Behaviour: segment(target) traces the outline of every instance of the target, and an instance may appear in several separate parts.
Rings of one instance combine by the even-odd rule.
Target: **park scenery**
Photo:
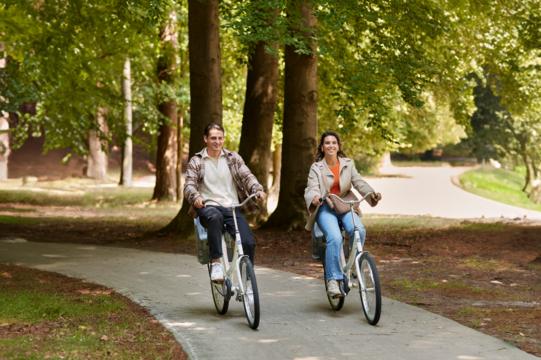
[[[541,356],[541,47],[541,5],[540,0],[297,1],[265,0],[4,0],[0,5],[0,359],[239,359],[448,359],[534,359]],[[258,330],[249,329],[245,316],[244,293],[235,288],[227,314],[217,315],[208,268],[199,262],[191,198],[184,193],[193,156],[207,147],[203,133],[210,122],[224,127],[224,149],[238,153],[269,197],[255,201],[261,210],[245,216],[256,240],[255,264],[261,319]],[[340,312],[330,306],[326,292],[324,266],[305,226],[310,218],[305,191],[322,133],[336,131],[345,155],[367,183],[383,197],[376,207],[360,204],[367,239],[364,246],[376,263],[383,298],[379,323],[370,326],[360,290],[351,289]]]

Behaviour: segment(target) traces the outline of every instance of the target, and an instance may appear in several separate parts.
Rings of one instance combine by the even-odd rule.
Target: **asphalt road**
[[[347,297],[344,308],[338,312],[331,310],[326,298],[323,281],[290,273],[258,267],[256,271],[260,292],[262,313],[260,328],[255,332],[248,327],[241,303],[231,301],[229,313],[224,316],[217,315],[212,300],[206,267],[199,265],[193,256],[106,247],[26,242],[24,239],[2,238],[0,229],[0,262],[9,263],[56,272],[112,288],[151,310],[152,314],[173,333],[192,359],[285,359],[306,360],[329,359],[461,359],[465,360],[486,359],[538,359],[495,338],[420,309],[384,298],[382,317],[378,326],[370,326],[364,318],[359,298],[353,292]]]
[[[383,174],[404,175],[405,177],[398,178],[392,177],[367,180],[372,187],[383,195],[383,200],[376,207],[372,208],[366,204],[361,204],[362,211],[368,214],[428,215],[449,218],[515,218],[537,220],[541,220],[541,212],[524,209],[490,200],[465,191],[453,184],[453,178],[470,169],[466,167],[394,167],[388,161],[380,170]]]

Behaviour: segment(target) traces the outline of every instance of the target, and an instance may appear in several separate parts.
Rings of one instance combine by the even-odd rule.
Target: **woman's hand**
[[[317,206],[321,205],[321,202],[319,200],[320,197],[319,196],[315,196],[312,201],[312,204],[317,207]]]
[[[377,193],[375,196],[373,192],[371,195],[371,198],[378,202],[382,200],[382,196],[381,193]]]

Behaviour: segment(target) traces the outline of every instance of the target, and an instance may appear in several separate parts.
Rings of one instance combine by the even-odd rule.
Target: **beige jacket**
[[[328,167],[325,159],[313,164],[310,169],[307,187],[304,195],[308,211],[311,216],[305,228],[312,232],[319,206],[313,206],[312,201],[315,196],[323,196],[327,194],[327,190],[323,181],[323,176],[327,176],[327,180],[329,184],[334,184],[334,176],[332,172]],[[364,180],[356,169],[352,160],[348,158],[339,158],[340,165],[339,176],[340,192],[339,196],[344,197],[348,191],[353,187],[363,196],[370,192],[374,192],[374,189]],[[378,202],[369,197],[366,200],[372,207],[376,206]],[[363,217],[359,208],[357,211],[359,217]]]

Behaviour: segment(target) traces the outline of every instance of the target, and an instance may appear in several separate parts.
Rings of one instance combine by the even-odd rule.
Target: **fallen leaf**
[[[88,328],[85,326],[79,326],[79,329],[84,330]]]
[[[491,282],[491,283],[498,284],[503,284],[503,283],[499,281],[494,280],[492,281]]]
[[[520,335],[524,337],[525,335],[523,333],[519,333]]]
[[[104,335],[99,339],[103,341],[108,341],[108,337],[105,335]]]
[[[5,272],[1,274],[3,275],[1,276],[8,278],[12,278],[12,277],[9,273]]]
[[[512,287],[514,287],[518,285],[519,284],[513,283],[509,285]]]

